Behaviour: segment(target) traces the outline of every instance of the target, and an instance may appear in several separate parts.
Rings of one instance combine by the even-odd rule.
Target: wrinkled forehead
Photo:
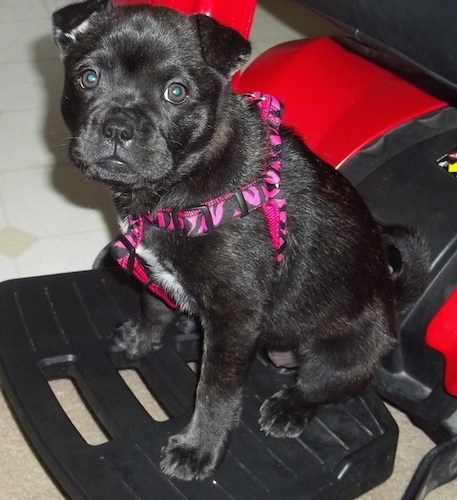
[[[202,60],[200,42],[196,25],[191,19],[183,16],[173,17],[165,16],[160,11],[155,16],[153,8],[151,13],[147,13],[117,16],[105,19],[101,19],[87,30],[84,42],[86,46],[85,57],[105,66],[114,68],[115,65],[131,72],[143,67],[152,67],[177,66],[182,65],[191,60],[198,64]]]

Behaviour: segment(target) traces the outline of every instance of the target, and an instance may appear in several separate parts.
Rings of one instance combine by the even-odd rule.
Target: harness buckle
[[[202,213],[202,218],[205,220],[207,228],[207,232],[210,232],[214,230],[214,226],[213,221],[211,214],[207,205],[201,205],[194,208],[201,211]]]
[[[241,217],[248,215],[249,211],[246,201],[241,190],[242,189],[237,189],[233,192],[237,200],[240,209],[241,215]]]
[[[207,231],[205,232],[210,232],[214,230],[214,225],[212,217],[210,212],[208,206],[203,204],[203,205],[193,207],[188,210],[196,211],[200,211],[203,219],[206,223]],[[180,225],[178,213],[186,212],[186,209],[176,212],[172,211],[171,213],[172,221],[173,219],[174,230],[178,233],[185,236],[190,236],[185,233],[185,225]],[[185,215],[183,218],[185,219]]]
[[[136,253],[136,249],[132,243],[128,240],[124,234],[120,234],[117,239],[123,244],[125,248],[128,252],[127,262],[125,268],[128,275],[133,275],[135,263],[137,257]],[[111,250],[114,255],[115,253],[115,249],[114,245]],[[114,256],[118,261],[118,257],[115,255]]]
[[[173,223],[174,231],[178,233],[183,234],[183,228],[180,226],[178,217],[177,212],[173,211],[171,211],[171,216]]]

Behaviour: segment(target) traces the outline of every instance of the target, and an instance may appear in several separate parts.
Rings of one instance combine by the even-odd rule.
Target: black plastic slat
[[[170,377],[165,374],[160,362],[143,362],[138,365],[138,369],[159,402],[167,411],[167,414],[172,417],[180,415],[191,407],[195,393],[196,385],[197,382],[194,375],[189,376],[191,371],[187,365],[183,365],[174,349],[170,349],[169,353],[162,352],[170,355],[166,357],[167,364],[174,367],[179,366],[181,369],[173,371],[173,384],[171,384]],[[163,363],[165,356],[159,358]]]

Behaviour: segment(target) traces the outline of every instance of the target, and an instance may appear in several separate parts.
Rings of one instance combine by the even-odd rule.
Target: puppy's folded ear
[[[68,49],[75,41],[78,34],[83,32],[89,26],[90,18],[94,13],[105,10],[110,4],[110,0],[89,0],[84,2],[69,5],[56,11],[52,16],[54,39],[56,43],[64,55],[67,53]]]
[[[200,14],[193,15],[196,21],[201,42],[202,53],[205,60],[209,65],[213,67],[226,77],[230,77],[245,64],[251,53],[251,48],[250,43],[235,30],[219,23],[212,18],[208,16]]]

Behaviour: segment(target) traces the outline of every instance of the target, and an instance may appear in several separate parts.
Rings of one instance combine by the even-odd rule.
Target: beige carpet
[[[0,433],[1,437],[0,452],[0,500],[52,500],[65,497],[47,473],[24,438],[2,394],[0,398]],[[427,451],[433,447],[433,443],[419,430],[411,425],[408,420],[401,412],[391,410],[400,428],[399,442],[394,473],[388,481],[362,496],[363,500],[393,500],[400,499],[418,463]],[[95,445],[103,442],[104,437],[85,412],[68,381],[60,380],[52,383],[52,388],[64,408],[88,443]],[[132,370],[128,370],[123,375],[124,379],[148,411],[157,419],[161,419],[163,416]],[[457,496],[457,480],[432,492],[427,498],[431,500],[455,500]]]

